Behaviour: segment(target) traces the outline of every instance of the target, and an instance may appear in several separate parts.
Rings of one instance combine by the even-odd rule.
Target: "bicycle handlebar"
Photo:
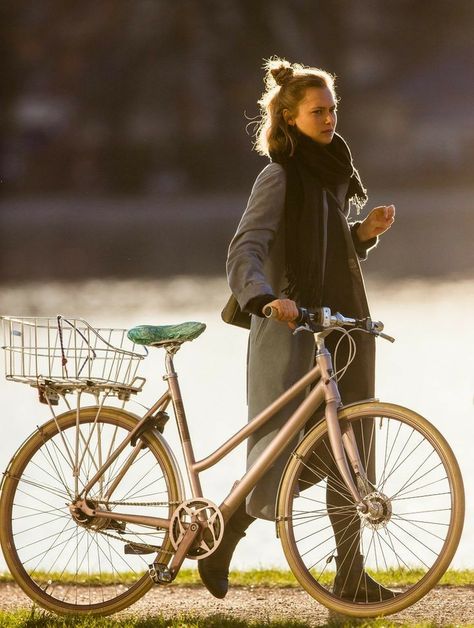
[[[383,333],[384,326],[381,321],[374,321],[369,317],[358,319],[347,317],[338,312],[333,314],[329,307],[321,307],[311,311],[302,307],[298,307],[299,317],[293,321],[299,325],[294,333],[300,330],[310,331],[314,333],[320,332],[330,328],[343,327],[349,327],[356,328],[383,338],[391,342],[395,342],[395,338]],[[277,318],[278,312],[273,306],[268,305],[263,308],[264,317],[271,318]]]

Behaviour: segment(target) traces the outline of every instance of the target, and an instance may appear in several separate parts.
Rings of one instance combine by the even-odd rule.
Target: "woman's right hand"
[[[299,314],[298,309],[296,304],[293,300],[287,299],[277,299],[266,304],[262,310],[270,306],[276,310],[277,314],[275,318],[282,322],[288,322],[290,328],[294,329],[295,327],[293,322],[298,318]]]

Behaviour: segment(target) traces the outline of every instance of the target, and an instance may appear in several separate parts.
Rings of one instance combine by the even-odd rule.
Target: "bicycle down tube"
[[[173,362],[174,348],[167,348],[166,366],[168,389],[138,423],[136,427],[115,450],[83,489],[79,497],[82,509],[91,516],[141,523],[152,526],[167,527],[170,520],[116,512],[92,510],[86,503],[86,497],[91,488],[125,448],[140,431],[147,420],[158,410],[163,410],[172,400],[187,473],[193,498],[203,497],[199,473],[213,466],[269,420],[272,416],[313,383],[317,383],[252,467],[236,483],[219,507],[225,522],[265,473],[287,444],[302,428],[319,406],[325,401],[325,414],[330,442],[338,469],[355,502],[359,507],[364,508],[359,490],[354,481],[344,452],[345,448],[354,471],[363,481],[367,481],[351,425],[346,427],[343,435],[336,415],[341,401],[337,385],[332,376],[331,355],[322,342],[316,358],[316,365],[282,395],[211,454],[199,461],[195,459],[177,375]],[[121,479],[117,477],[108,493],[108,499]],[[132,465],[134,458],[133,451],[127,462]],[[126,467],[119,474],[125,473]]]

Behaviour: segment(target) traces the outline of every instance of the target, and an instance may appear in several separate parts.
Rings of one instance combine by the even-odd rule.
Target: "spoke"
[[[90,566],[89,562],[90,556],[90,548],[93,542],[94,538],[94,534],[87,530],[86,531],[86,539],[87,547],[78,566],[78,571],[80,572],[83,564],[87,558],[87,573],[89,577],[88,580],[90,584]]]
[[[301,558],[303,558],[314,551],[315,550],[322,545],[323,545],[330,541],[334,538],[332,534],[331,535],[324,539],[314,546],[313,546],[305,551],[300,553]]]
[[[111,465],[108,470],[108,474],[107,478],[104,478],[104,482],[105,481],[108,486],[110,483],[116,475],[117,473],[117,468],[123,467],[122,466],[122,461],[121,463],[123,453],[123,451],[114,461]],[[113,451],[111,455],[114,453]]]
[[[390,534],[391,535],[402,545],[421,563],[428,569],[430,568],[423,560],[395,534],[393,530],[391,529],[386,528],[389,535]],[[406,533],[403,529],[394,522],[393,523],[405,533]],[[427,546],[425,544],[425,547],[431,551],[436,555],[437,554]],[[409,535],[412,536],[416,541],[417,539],[413,535]],[[423,545],[422,543],[420,542]]]
[[[384,465],[382,475],[380,479],[380,485],[382,491],[386,480],[385,475],[387,468],[388,470],[389,462],[391,457],[400,432],[403,424],[399,422],[398,428],[391,446],[388,456],[384,458]],[[387,428],[387,440],[388,438],[388,433],[390,426],[390,419],[389,417]],[[414,430],[412,430],[412,434],[410,436],[414,433]],[[385,456],[386,454],[386,448],[385,450]],[[380,418],[383,420],[383,417]]]
[[[137,491],[134,493],[131,492],[148,476],[149,476],[149,472],[145,470],[143,474],[136,481],[125,493],[121,498],[122,501],[130,500],[135,498]],[[148,452],[144,453],[138,458],[130,465],[129,469],[133,468],[135,464],[137,464],[142,461],[145,456]],[[104,486],[103,489],[104,494],[107,493],[108,488],[111,483],[115,478],[111,477]],[[139,490],[144,490],[155,483],[153,479],[145,486]],[[115,488],[116,491],[120,484]],[[125,465],[127,462],[125,460]],[[133,455],[133,451],[131,455]]]
[[[367,574],[365,569],[366,565],[366,558],[370,553],[371,548],[374,543],[374,530],[372,530],[371,538],[368,547],[364,550],[362,547],[362,553],[364,557],[363,562],[363,568],[360,574],[358,581],[356,590],[354,594],[353,600],[354,602],[363,578],[366,585],[366,601],[368,604],[367,591]],[[377,565],[377,560],[376,563]]]
[[[62,486],[66,492],[68,496],[72,496],[68,486],[64,482],[57,472],[55,475],[54,475],[46,470],[45,466],[40,465],[31,458],[30,464],[40,470],[42,474],[45,474],[55,482],[57,482],[59,486]],[[40,451],[44,458],[43,452]]]
[[[418,543],[424,547],[437,557],[438,553],[435,551],[425,543],[421,541],[418,537],[408,531],[398,524],[396,521],[392,520],[393,525],[400,529],[403,533],[407,535]],[[435,537],[437,535],[431,534]],[[436,537],[439,538],[441,537]]]
[[[348,524],[345,530],[345,532],[340,542],[348,543],[352,539],[349,549],[349,553],[351,552],[354,546],[355,542],[359,539],[360,535],[360,529],[357,529],[356,531],[346,535],[350,528],[351,524],[356,518],[354,517]],[[333,534],[309,550],[301,554],[301,558],[302,557],[323,544],[326,543],[332,539],[335,539]],[[313,563],[315,564],[308,569],[312,569],[317,563]]]
[[[49,464],[56,473],[58,478],[64,487],[69,496],[71,494],[63,467],[60,463],[59,456],[63,458],[67,469],[68,467],[72,479],[73,475],[73,468],[70,463],[70,462],[56,444],[53,437],[49,442],[43,440],[45,446],[38,451],[47,463],[49,458]],[[51,452],[49,445],[51,445],[51,449],[55,452],[56,462]],[[43,449],[47,450],[45,455]]]
[[[298,521],[299,523],[294,524],[293,527],[297,527],[306,523],[308,523],[309,520],[314,521],[322,519],[327,518],[330,512],[326,511],[297,511],[293,511],[292,520],[294,521]],[[331,514],[337,514],[341,515],[352,516],[352,512],[348,512],[347,510],[339,510],[335,508],[330,510]]]
[[[35,558],[41,557],[37,563],[32,571],[32,573],[36,572],[41,561],[52,549],[56,549],[61,546],[65,544],[70,540],[71,537],[56,544],[53,540],[53,542],[46,550],[42,551],[35,555],[27,559],[22,559],[23,566],[24,566],[31,561],[37,559]],[[73,527],[66,530],[67,526],[70,522],[66,522],[66,523],[60,532],[58,532],[56,536],[57,541],[63,533],[72,530],[74,531],[76,526]]]
[[[414,493],[417,491],[441,482],[448,480],[447,476],[443,477],[433,481],[417,487],[409,491],[404,491],[403,493],[399,492],[398,495],[408,495]],[[415,499],[417,495],[413,495],[412,498]]]
[[[318,455],[318,458],[327,469],[328,479],[332,484],[335,491],[337,485],[342,490],[338,493],[347,500],[346,501],[353,503],[353,500],[349,493],[348,489],[341,477],[332,450],[325,439],[324,441],[324,445],[328,454],[333,462],[334,469],[331,469]]]
[[[46,501],[42,500],[31,494],[26,492],[21,489],[17,487],[17,492],[22,494],[29,498],[27,499],[35,500],[35,501],[52,509],[52,510],[56,510],[60,511],[60,509]]]
[[[70,562],[75,553],[77,555],[78,548],[80,543],[84,537],[86,533],[85,529],[80,529],[81,536],[78,541],[79,527],[77,526],[75,530],[75,534],[70,537],[70,541],[74,535],[76,538],[71,554],[64,567],[58,579],[58,582],[61,582],[61,578],[64,574]],[[55,565],[57,561],[55,561],[46,573],[47,576],[52,572]],[[76,566],[76,578],[77,580],[78,571]],[[61,557],[63,556],[64,552],[61,552]]]
[[[115,424],[111,440],[107,454],[106,459],[109,459],[114,450],[115,442],[119,427]]]
[[[445,512],[451,512],[451,508],[442,508],[438,509],[431,509],[418,511],[406,512],[402,513],[406,516],[411,515],[423,514],[430,513],[436,512],[434,513]]]
[[[398,490],[393,496],[395,496],[401,493],[408,488],[426,476],[439,467],[444,465],[442,462],[437,463],[436,465],[430,468],[430,469],[419,476],[412,480],[413,477],[419,472],[426,461],[426,458],[421,465],[419,465],[410,477]],[[430,457],[434,453],[433,449],[429,456]]]
[[[389,540],[387,541],[380,533],[378,536],[379,540],[382,540],[389,548],[392,552],[396,559],[398,564],[398,569],[402,569],[401,563],[403,563],[404,567],[410,570],[409,566],[398,553],[395,548],[393,542],[392,535],[389,530],[385,527],[384,531]],[[394,534],[394,538],[396,538]]]
[[[66,518],[70,520],[70,517],[62,516],[57,516],[53,518],[46,521],[43,521],[35,525],[20,531],[15,531],[15,536],[18,537],[19,535],[27,533],[40,527],[44,527],[51,523],[55,521]],[[26,547],[28,546],[22,546],[24,547],[22,548]]]
[[[81,456],[78,462],[78,468],[81,468],[83,460],[85,456],[87,451],[89,451],[89,444],[91,440],[98,423],[99,416],[102,409],[102,404],[97,412],[93,422],[88,424],[89,428],[89,434],[86,442],[84,448],[81,453]],[[119,426],[115,426],[115,430],[117,430]],[[105,398],[103,401],[105,402]]]
[[[49,510],[41,510],[37,509],[21,504],[14,502],[12,507],[20,508],[32,511],[37,514],[32,515],[28,514],[27,515],[15,516],[11,521],[19,520],[24,518],[36,516],[39,514],[44,514],[42,515],[50,514],[54,512],[58,512],[62,513],[64,517],[70,518],[71,517],[60,508],[53,507]]]
[[[451,495],[451,491],[446,491],[448,492],[432,493],[423,495],[419,495],[407,497],[398,497],[394,499],[390,500],[393,501],[403,501],[408,499],[411,500],[426,498],[431,498],[436,496]]]
[[[352,539],[351,543],[348,550],[346,554],[346,558],[342,562],[343,565],[347,559],[347,557],[352,556],[351,563],[350,561],[349,571],[353,564],[355,556],[355,551],[356,541],[358,546],[361,539],[360,530],[353,533],[345,539],[343,538],[346,542]],[[321,558],[325,559],[336,551],[338,550],[336,545],[332,550]],[[309,569],[314,568],[315,564]]]
[[[430,535],[442,541],[443,542],[445,541],[445,537],[441,537],[427,529],[419,525],[412,520],[410,520],[400,516],[392,517],[394,521],[396,520],[405,522],[422,531],[425,533]],[[450,525],[446,524],[437,524],[439,525],[443,525],[447,527]]]
[[[82,462],[87,453],[89,453],[90,465],[87,473],[87,477],[90,477],[90,472],[93,465],[96,471],[99,471],[99,466],[95,460],[95,455],[92,455],[89,447],[90,441],[87,441],[79,428],[79,437],[83,444],[83,448],[81,456],[81,465],[82,467]]]
[[[429,525],[445,527],[449,528],[449,523],[421,520],[411,519],[407,519],[406,516],[411,513],[404,513],[405,517],[399,514],[392,514],[392,518],[401,519],[406,521],[410,523],[417,523]]]
[[[98,543],[96,543],[96,548],[97,560],[99,568],[99,574],[102,575],[101,556],[99,550]],[[104,588],[102,587],[101,586],[100,590],[102,593],[102,601],[104,601]]]
[[[324,509],[320,509],[323,511],[327,510],[326,501],[322,501],[314,498],[309,497],[306,495],[300,495],[299,494],[298,499],[309,501],[314,503],[323,505]],[[337,508],[338,511],[347,510],[354,510],[354,504],[352,503],[345,506],[329,507],[332,508]]]
[[[312,454],[322,466],[317,465],[313,466],[304,462],[302,459],[300,463],[317,477],[322,476],[329,476],[334,486],[338,486],[347,493],[347,488],[340,478],[335,476],[335,470],[337,467],[332,452],[325,441],[322,442],[334,463],[334,468],[331,468],[321,456],[313,449]],[[346,500],[350,502],[350,499]]]
[[[121,499],[124,501],[128,500],[132,500],[138,498],[137,496],[143,499],[143,498],[152,496],[156,496],[156,492],[154,491],[151,493],[142,493],[147,489],[158,484],[163,477],[162,475],[158,480],[154,479],[144,486],[136,490],[133,494],[131,491],[137,487],[139,483],[144,479],[144,477],[135,483],[133,487],[132,487],[125,493]]]
[[[72,527],[67,530],[67,522],[60,533],[55,532],[48,535],[44,537],[37,539],[19,547],[17,547],[17,551],[20,552],[25,549],[32,546],[32,545],[36,545],[42,541],[46,541],[52,538],[56,538],[64,532],[69,532],[70,529],[74,529]],[[68,522],[75,527],[74,522],[70,521]]]
[[[364,471],[367,476],[367,470],[370,453],[372,449],[375,427],[375,421],[373,417],[372,418],[362,419],[359,420],[360,429],[361,435],[363,454],[363,459]],[[370,437],[368,445],[366,450],[366,438],[364,438],[364,425],[366,420],[371,420],[372,424],[370,432]]]
[[[389,439],[389,435],[391,423],[389,417],[387,420],[387,427],[385,435],[385,444],[383,460],[384,460],[384,465],[383,469],[382,476],[379,483],[382,488],[383,486],[383,477],[386,469],[388,465],[387,452],[388,445]],[[380,417],[379,429],[382,429],[382,422],[384,418]],[[400,424],[399,430],[401,426]],[[374,420],[375,423],[375,417]]]
[[[331,528],[332,530],[332,525],[331,523],[318,530],[315,530],[307,534],[307,535],[295,540],[296,544],[306,540],[312,536],[321,534],[323,532]],[[350,518],[349,514],[345,517],[341,519],[341,523],[345,520]]]
[[[406,455],[404,459],[400,461],[396,467],[393,467],[389,474],[385,477],[384,486],[387,481],[393,474],[398,469],[407,461],[409,457],[411,457],[414,452],[425,442],[423,438],[418,443],[412,450],[409,454]],[[411,437],[414,432],[414,429],[407,442],[400,453],[396,461],[397,462],[404,451],[407,447],[409,441]]]
[[[64,499],[69,499],[69,495],[64,493],[59,492],[56,488],[51,487],[43,483],[38,482],[30,479],[23,475],[22,477],[18,477],[12,476],[11,477],[21,483],[32,486],[36,488],[44,490],[45,492],[57,497]]]
[[[383,548],[381,542],[380,538],[380,534],[376,534],[375,537],[378,542],[381,554],[382,554],[383,561],[385,570],[388,571],[389,569]]]
[[[125,561],[124,555],[118,553],[115,547],[111,545],[109,537],[105,537],[107,543],[110,551],[112,551],[120,560],[123,563],[128,567],[128,569],[138,576],[139,575],[129,562]],[[110,560],[110,564],[113,569],[117,574],[120,582],[120,573],[116,568],[111,558]],[[106,556],[99,544],[98,539],[99,538],[95,538],[94,541],[98,546],[101,552]],[[132,555],[137,557],[142,560],[146,564],[147,564],[146,560],[142,556],[138,555]],[[100,538],[105,538],[101,536]]]

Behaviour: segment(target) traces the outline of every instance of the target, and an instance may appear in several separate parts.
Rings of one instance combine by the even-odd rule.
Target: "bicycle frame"
[[[367,480],[364,467],[361,461],[354,433],[351,425],[340,426],[337,415],[341,400],[337,384],[333,376],[331,355],[324,345],[324,337],[330,332],[326,331],[316,334],[317,352],[315,366],[283,394],[212,453],[198,462],[195,458],[177,375],[174,367],[173,358],[180,344],[166,344],[166,374],[164,378],[168,384],[168,389],[158,400],[98,470],[79,495],[82,510],[92,516],[168,529],[170,520],[160,518],[91,509],[85,502],[89,491],[131,441],[146,429],[146,422],[157,412],[165,409],[172,402],[187,472],[193,498],[203,498],[199,473],[214,466],[310,385],[315,385],[273,440],[260,455],[253,466],[236,483],[219,506],[225,522],[254,487],[292,439],[296,436],[315,411],[325,402],[325,418],[327,422],[329,440],[338,469],[357,507],[366,511],[360,492],[352,477],[347,458],[357,478],[366,486]],[[121,478],[139,453],[141,443],[137,443],[107,493],[109,499]]]

